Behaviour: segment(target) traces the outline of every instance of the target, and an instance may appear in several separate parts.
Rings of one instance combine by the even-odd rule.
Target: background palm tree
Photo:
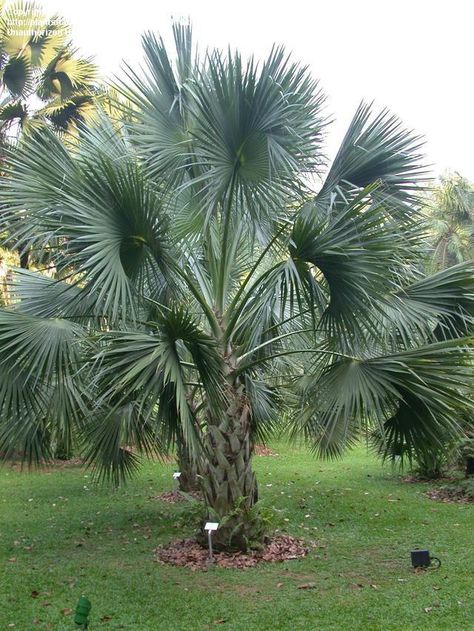
[[[76,134],[78,125],[90,122],[96,114],[99,101],[105,98],[104,91],[97,84],[97,69],[90,59],[82,58],[68,40],[69,28],[65,20],[57,15],[47,18],[40,4],[22,0],[14,3],[0,2],[0,161],[7,146],[16,143],[23,132],[32,133],[40,126],[47,124],[60,134]],[[18,245],[21,267],[28,268],[30,254],[24,243]]]
[[[72,132],[79,123],[89,121],[95,110],[94,101],[97,91],[97,69],[91,60],[80,56],[68,40],[69,28],[65,20],[56,15],[46,18],[40,4],[26,0],[7,4],[2,1],[0,15],[0,136],[4,139],[17,136],[20,129],[33,128],[44,121],[60,132]]]
[[[0,355],[3,367],[0,386],[0,450],[7,454],[19,448],[31,462],[48,456],[53,432],[81,437],[86,458],[100,475],[118,482],[137,467],[139,453],[151,454],[177,442],[197,466],[208,513],[221,523],[214,540],[217,547],[240,549],[262,542],[264,531],[257,507],[258,491],[252,464],[253,441],[264,438],[286,417],[292,434],[308,439],[319,454],[337,455],[368,429],[378,428],[388,453],[409,457],[438,444],[441,430],[455,427],[459,413],[471,409],[472,360],[470,338],[465,336],[473,310],[473,267],[467,263],[426,278],[419,271],[424,245],[418,206],[419,187],[425,177],[420,154],[421,141],[385,110],[375,116],[370,106],[360,105],[322,185],[317,186],[324,168],[322,146],[326,125],[323,93],[305,68],[291,61],[282,48],[274,48],[264,63],[244,62],[238,53],[210,51],[200,61],[193,48],[190,27],[175,24],[176,59],[170,59],[162,40],[149,33],[144,38],[147,72],[128,71],[122,88],[135,109],[121,132],[104,116],[67,146],[47,128],[27,140],[8,158],[8,177],[1,183],[2,223],[11,229],[10,243],[26,241],[52,258],[61,280],[52,280],[25,270],[17,270],[12,287],[12,306],[0,311]]]
[[[474,257],[474,186],[465,178],[456,173],[446,175],[441,177],[439,186],[435,187],[428,199],[426,206],[431,240],[433,244],[432,265],[434,269],[443,269]]]

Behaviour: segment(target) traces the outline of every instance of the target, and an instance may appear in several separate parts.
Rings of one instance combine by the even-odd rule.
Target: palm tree
[[[467,179],[456,173],[455,174],[442,176],[439,185],[432,192],[426,204],[431,240],[433,245],[432,264],[433,269],[442,269],[473,258],[474,250],[474,187]]]
[[[48,457],[53,433],[80,437],[86,458],[101,477],[117,482],[136,469],[140,453],[161,452],[176,442],[197,467],[208,513],[221,523],[214,542],[221,548],[242,549],[262,542],[264,532],[257,508],[258,488],[252,465],[253,445],[287,418],[292,434],[308,439],[319,454],[337,455],[368,429],[380,428],[388,451],[405,456],[438,444],[440,430],[453,427],[459,412],[471,409],[471,338],[464,336],[473,312],[473,266],[466,263],[426,278],[419,272],[423,241],[417,195],[426,176],[420,157],[421,141],[385,110],[375,116],[370,105],[360,105],[318,193],[314,190],[325,168],[321,148],[327,124],[322,91],[306,70],[276,47],[262,64],[242,60],[238,53],[211,51],[200,60],[193,48],[189,26],[174,25],[177,59],[171,60],[162,41],[150,33],[144,36],[147,71],[136,73],[129,67],[123,89],[134,105],[134,118],[119,132],[104,116],[68,147],[48,129],[32,136],[8,159],[8,177],[1,183],[2,223],[10,227],[10,242],[25,242],[53,258],[59,281],[24,270],[16,270],[10,308],[0,310],[0,355],[3,367],[0,385],[0,452],[22,451],[29,462]]]
[[[0,7],[0,138],[5,142],[18,136],[19,130],[34,128],[45,121],[60,133],[75,131],[79,123],[88,122],[95,113],[95,99],[98,92],[96,67],[90,59],[82,58],[67,40],[68,34],[67,23],[57,15],[46,18],[40,4],[23,0],[6,5],[2,0]]]
[[[103,90],[97,86],[97,69],[90,59],[81,58],[68,40],[68,24],[57,15],[46,18],[40,4],[23,0],[6,5],[2,0],[0,4],[0,160],[8,145],[15,144],[24,132],[32,132],[40,126],[47,124],[60,134],[76,134],[78,125],[90,122],[96,114],[99,101],[104,98]],[[29,251],[20,243],[20,263],[25,269],[29,264]]]

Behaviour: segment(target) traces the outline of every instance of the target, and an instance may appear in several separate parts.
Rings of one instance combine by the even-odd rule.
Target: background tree
[[[262,542],[265,530],[257,508],[258,491],[252,460],[254,441],[269,434],[284,413],[294,434],[308,439],[318,453],[336,456],[368,429],[378,428],[387,452],[409,457],[414,449],[430,451],[446,428],[454,428],[460,413],[471,409],[472,368],[471,339],[464,336],[473,310],[473,267],[467,263],[426,278],[419,272],[423,243],[417,192],[426,175],[420,157],[420,140],[385,110],[376,115],[364,104],[358,108],[337,155],[317,193],[312,185],[323,173],[322,144],[326,126],[323,93],[305,68],[291,61],[281,48],[274,48],[264,63],[243,62],[238,53],[211,51],[200,61],[193,49],[190,27],[175,25],[176,59],[170,59],[162,41],[150,33],[144,37],[147,72],[138,74],[129,68],[124,89],[135,107],[134,118],[120,132],[105,116],[66,147],[48,128],[30,138],[8,158],[8,177],[1,183],[2,222],[11,227],[12,239],[51,253],[61,281],[20,270],[15,274],[11,307],[0,311],[0,356],[3,363],[0,392],[0,450],[7,454],[19,446],[29,462],[48,456],[54,431],[80,435],[86,458],[103,477],[119,481],[138,467],[138,453],[152,454],[177,441],[197,466],[208,514],[221,522],[214,541],[219,548],[244,549]]]
[[[423,205],[427,217],[428,239],[431,247],[429,268],[435,272],[474,258],[474,188],[468,180],[457,173],[452,174],[448,173],[440,178],[439,184],[429,192]],[[447,431],[443,439],[438,446],[430,451],[415,455],[416,472],[426,478],[436,478],[444,474],[447,467],[452,466],[463,452],[463,447],[469,439],[464,437],[464,432],[472,433],[472,416],[460,419],[463,433]],[[471,464],[467,457],[467,470]]]
[[[65,20],[57,15],[47,18],[40,4],[27,1],[0,4],[0,151],[10,144],[15,144],[23,132],[32,132],[40,126],[47,124],[60,134],[75,134],[79,124],[90,122],[96,113],[96,106],[101,92],[97,83],[97,69],[90,59],[82,58],[68,40],[69,27]],[[29,251],[25,244],[19,244],[20,263],[22,267],[29,267]]]
[[[72,132],[80,122],[87,122],[95,110],[94,99],[97,92],[97,69],[91,60],[79,56],[68,39],[69,27],[65,20],[57,15],[47,18],[39,3],[20,1],[7,4],[2,2],[0,16],[0,132],[3,138],[13,135],[17,138],[20,128],[36,127],[39,123],[46,122],[59,132]]]
[[[456,173],[452,175],[448,174],[440,178],[440,183],[429,196],[426,206],[430,235],[434,250],[432,256],[432,265],[434,269],[443,269],[461,262],[474,258],[474,187],[467,179]]]

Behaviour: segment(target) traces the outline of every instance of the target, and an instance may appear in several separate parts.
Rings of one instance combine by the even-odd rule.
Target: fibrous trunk
[[[219,522],[219,529],[212,534],[213,546],[216,550],[246,550],[250,547],[256,547],[263,542],[264,534],[261,518],[254,506],[258,498],[256,477],[252,467],[252,449],[250,433],[251,410],[241,387],[240,391],[233,389],[229,398],[230,403],[225,416],[220,423],[209,423],[205,442],[206,459],[203,466],[201,485],[207,507],[209,512],[208,516],[210,520]]]
[[[474,457],[467,457],[466,460],[466,464],[465,473],[466,477],[470,476],[474,476]]]

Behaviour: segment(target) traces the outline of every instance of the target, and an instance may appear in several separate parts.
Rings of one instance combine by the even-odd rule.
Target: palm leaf
[[[472,411],[472,350],[470,338],[441,342],[389,355],[341,360],[332,363],[319,378],[313,380],[305,391],[308,403],[297,425],[311,437],[316,450],[321,454],[338,455],[351,440],[357,428],[364,429],[376,427],[388,445],[402,445],[407,452],[440,444],[445,431],[457,431],[459,417]]]
[[[24,53],[9,59],[3,71],[2,82],[14,97],[23,97],[29,94],[29,93],[32,88],[32,81],[31,68],[28,60]]]
[[[50,437],[48,433],[48,423],[75,423],[84,412],[80,395],[73,382],[73,377],[80,365],[80,344],[84,337],[84,330],[76,324],[58,318],[43,319],[9,310],[0,310],[0,357],[2,364],[0,384],[0,451],[7,457],[18,448],[31,465],[50,456]]]
[[[1,218],[4,227],[10,230],[10,239],[39,249],[48,248],[51,238],[63,240],[67,245],[68,255],[66,273],[74,272],[84,291],[93,291],[106,311],[116,318],[120,312],[136,313],[136,293],[147,284],[163,285],[163,279],[171,265],[167,235],[168,220],[157,190],[147,179],[133,155],[129,153],[125,139],[117,134],[111,123],[102,118],[92,129],[83,131],[78,142],[69,154],[52,132],[46,130],[25,141],[19,149],[11,156],[8,179],[1,184],[0,196],[8,210]],[[48,145],[52,153],[51,161],[40,159]],[[59,257],[55,262],[60,269],[63,255]]]
[[[423,156],[420,151],[423,144],[421,137],[405,129],[400,120],[385,109],[373,117],[371,105],[362,103],[357,110],[319,193],[316,198],[317,203],[323,206],[333,205],[338,199],[343,201],[361,189],[380,181],[383,185],[375,189],[378,197],[390,201],[392,211],[402,218],[409,217],[413,212],[411,205],[419,202],[420,184],[426,182],[428,170],[424,167]]]

